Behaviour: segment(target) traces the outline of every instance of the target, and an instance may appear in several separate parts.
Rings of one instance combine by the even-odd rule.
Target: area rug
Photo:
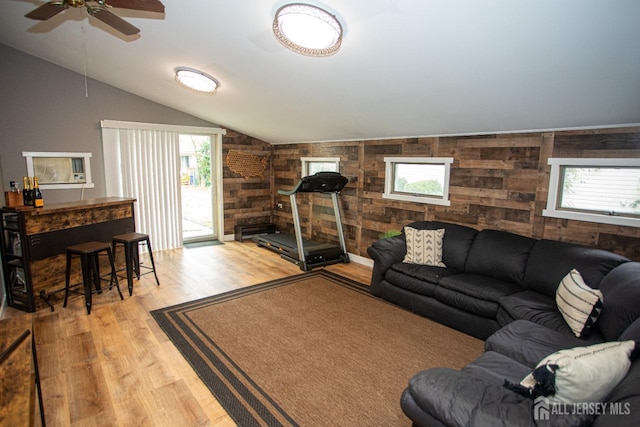
[[[419,371],[436,366],[461,368],[483,352],[483,342],[371,296],[367,286],[324,270],[317,270],[154,311],[152,315],[225,409],[239,426],[406,426],[411,424],[402,412],[398,401],[410,377]]]

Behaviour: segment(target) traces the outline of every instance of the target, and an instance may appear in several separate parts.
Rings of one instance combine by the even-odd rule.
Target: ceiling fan
[[[36,20],[44,21],[49,19],[70,7],[79,8],[86,7],[88,13],[118,31],[125,35],[131,35],[138,34],[140,30],[136,27],[114,14],[108,9],[115,8],[128,9],[151,12],[164,13],[164,5],[158,0],[58,0],[56,1],[50,1],[26,14],[25,17]]]

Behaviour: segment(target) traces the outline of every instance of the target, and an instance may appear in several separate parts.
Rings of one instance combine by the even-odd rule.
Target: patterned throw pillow
[[[506,383],[508,388],[534,398],[538,396],[545,396],[548,402],[561,403],[598,402],[604,400],[621,380],[625,377],[631,365],[633,359],[637,358],[635,354],[636,343],[632,341],[619,341],[615,342],[607,342],[585,347],[578,347],[561,350],[544,358],[529,375],[524,378],[519,385]]]
[[[603,305],[602,303],[603,297],[602,293],[598,290],[590,288],[584,281],[581,275],[577,270],[573,269],[561,281],[556,291],[556,303],[558,308],[568,325],[577,337],[585,337],[600,315]]]
[[[405,263],[426,265],[442,267],[447,267],[442,261],[444,229],[430,230],[420,230],[409,227],[404,227],[406,241],[407,251],[403,261]]]

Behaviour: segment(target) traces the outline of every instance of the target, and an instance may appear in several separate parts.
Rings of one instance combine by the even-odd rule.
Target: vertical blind
[[[136,199],[135,223],[137,231],[150,235],[154,250],[172,249],[182,246],[182,218],[180,196],[179,133],[171,130],[159,130],[143,126],[139,129],[134,128],[106,127],[103,122],[102,132],[107,196],[131,197]]]
[[[135,215],[136,230],[150,235],[154,250],[170,249],[182,246],[183,238],[180,185],[179,133],[211,135],[216,147],[216,162],[212,166],[216,184],[217,198],[216,205],[218,230],[224,230],[222,186],[222,136],[226,134],[225,129],[213,127],[184,126],[103,120],[101,121],[106,192],[107,196],[131,197],[137,199]]]

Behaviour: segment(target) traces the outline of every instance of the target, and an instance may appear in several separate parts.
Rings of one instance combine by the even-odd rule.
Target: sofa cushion
[[[403,262],[405,263],[445,267],[447,266],[442,262],[443,237],[445,233],[445,229],[429,230],[419,230],[408,226],[404,228],[407,250]]]
[[[527,320],[516,320],[492,334],[485,342],[485,350],[497,352],[515,360],[524,365],[533,368],[546,356],[562,349],[591,345],[601,342],[601,337],[592,336],[589,340],[578,338],[570,334],[558,332]]]
[[[583,337],[587,336],[597,320],[602,310],[602,294],[599,290],[593,289],[586,285],[580,274],[577,270],[573,269],[564,277],[557,289],[556,294],[556,302],[558,309],[574,334],[578,337]]]
[[[521,284],[523,280],[529,253],[536,240],[531,238],[507,232],[494,230],[484,230],[479,232],[470,250],[465,268],[465,272],[484,275],[505,281]]]
[[[500,298],[499,302],[500,308],[498,318],[500,321],[501,325],[506,325],[511,321],[521,319],[530,321],[541,325],[553,330],[570,335],[574,335],[558,310],[554,299],[540,294],[533,291],[522,291]]]
[[[631,365],[630,356],[636,345],[634,341],[600,343],[595,345],[561,350],[542,359],[535,369],[521,381],[521,385],[532,390],[538,390],[549,402],[566,403],[602,402],[626,375]],[[539,372],[542,378],[538,377]]]
[[[501,384],[506,379],[510,381],[519,381],[531,372],[531,367],[523,364],[511,358],[497,352],[491,351],[486,351],[476,359],[462,369],[463,372],[468,373],[496,384]]]
[[[636,262],[629,262],[621,265],[612,270],[602,281],[599,288],[604,296],[602,312],[596,326],[607,341],[618,340],[620,336],[630,324],[640,317],[640,263]]]
[[[449,268],[454,268],[460,270],[464,269],[469,251],[473,243],[478,231],[472,228],[456,224],[436,221],[418,221],[413,223],[408,224],[408,226],[419,230],[424,229],[432,230],[437,229],[444,229],[445,231],[443,242],[443,254],[442,259],[445,265]]]
[[[434,283],[438,283],[441,278],[461,273],[459,269],[414,264],[400,263],[395,263],[389,271],[395,271],[407,276]]]
[[[442,303],[468,313],[490,319],[495,319],[498,308],[497,303],[480,299],[455,291],[438,286],[435,291],[435,298]]]
[[[495,319],[498,309],[498,300],[505,295],[509,295],[520,290],[519,286],[513,283],[495,279],[487,276],[465,273],[444,277],[439,281],[439,286],[436,290],[435,296],[439,301],[466,311],[485,317]]]
[[[406,290],[416,294],[428,296],[432,297],[435,296],[436,283],[407,275],[402,272],[392,268],[393,269],[388,270],[385,276],[385,281],[390,284]],[[418,267],[429,268],[426,266],[420,266]],[[435,269],[440,267],[432,267]]]
[[[599,288],[600,282],[611,270],[619,265],[630,261],[622,256],[600,249],[590,248],[564,242],[548,240],[543,239],[536,242],[531,251],[527,264],[524,285],[527,289],[533,290],[549,297],[554,297],[558,285],[565,275],[574,268],[580,272],[586,284],[595,289]]]

